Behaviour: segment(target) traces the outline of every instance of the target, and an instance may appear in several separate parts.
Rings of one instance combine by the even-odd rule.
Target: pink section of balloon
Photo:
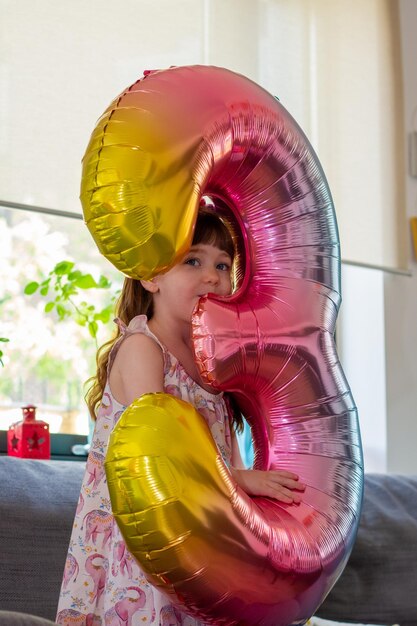
[[[141,181],[150,182],[143,205],[145,211],[153,206],[152,186],[164,184],[172,191],[164,200],[178,211],[176,234],[190,231],[202,194],[213,196],[234,225],[239,243],[241,263],[236,293],[228,299],[202,298],[192,320],[195,354],[203,377],[217,389],[233,392],[250,421],[256,451],[255,467],[261,469],[285,468],[296,472],[307,486],[300,506],[286,506],[270,499],[256,498],[244,525],[246,547],[254,544],[250,537],[261,533],[268,537],[268,551],[259,560],[256,581],[263,602],[257,602],[253,582],[245,579],[245,551],[240,562],[241,592],[232,597],[208,587],[203,615],[213,624],[261,624],[273,626],[305,621],[319,606],[342,571],[352,549],[360,514],[363,484],[363,466],[357,411],[338,359],[334,339],[335,324],[340,302],[340,256],[337,226],[330,192],[318,159],[301,129],[279,102],[252,81],[222,68],[195,66],[150,73],[124,93],[111,105],[109,116],[128,105],[133,119],[153,118],[147,133],[155,132],[159,151],[166,159],[163,171],[152,154]],[[158,243],[152,244],[152,263],[133,267],[130,257],[111,235],[97,245],[122,271],[136,277],[152,275],[176,262],[191,241],[187,234],[179,243],[173,239],[168,262],[165,244],[158,259]],[[84,167],[97,169],[96,185],[85,184],[82,193],[86,219],[95,239],[109,213],[117,232],[117,219],[93,195],[108,175],[108,164],[100,170],[100,149]],[[248,510],[245,498],[238,494],[234,509]],[[250,584],[251,608],[244,603],[245,589]],[[246,554],[252,568],[258,554]],[[152,235],[156,243],[161,235],[156,226]],[[270,589],[271,601],[265,603],[265,589]],[[184,178],[183,163],[188,162],[188,177]],[[103,124],[105,144],[111,143]],[[129,235],[133,242],[135,235],[132,227]],[[202,576],[202,586],[210,579]],[[221,615],[215,612],[221,604]]]

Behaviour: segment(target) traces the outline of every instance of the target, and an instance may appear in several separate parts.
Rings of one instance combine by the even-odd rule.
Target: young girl
[[[249,494],[273,497],[286,503],[298,503],[301,495],[293,491],[305,488],[293,473],[282,471],[266,472],[243,469],[234,430],[242,425],[242,417],[235,411],[229,416],[228,408],[232,405],[223,393],[215,393],[201,381],[192,353],[190,331],[192,312],[200,297],[209,293],[225,296],[231,293],[231,272],[234,254],[233,242],[227,227],[215,213],[204,208],[199,214],[191,249],[184,259],[169,271],[149,281],[125,280],[117,311],[117,337],[99,350],[97,375],[87,395],[87,400],[92,416],[97,415],[96,426],[77,509],[65,567],[56,622],[62,626],[80,625],[95,626],[137,625],[142,624],[196,626],[201,623],[181,612],[147,582],[139,566],[128,551],[113,517],[104,470],[104,463],[110,432],[127,406],[144,393],[155,392],[170,393],[192,404],[206,420],[219,450],[237,483]]]

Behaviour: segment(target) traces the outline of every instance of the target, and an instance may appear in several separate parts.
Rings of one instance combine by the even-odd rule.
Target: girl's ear
[[[155,293],[159,290],[158,284],[152,280],[140,280],[141,284],[144,289],[149,292],[154,294]]]

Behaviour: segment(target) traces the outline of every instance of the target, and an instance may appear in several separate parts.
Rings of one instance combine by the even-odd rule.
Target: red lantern
[[[8,454],[15,457],[38,459],[50,459],[50,439],[49,426],[46,422],[36,419],[36,408],[33,404],[22,407],[23,417],[23,421],[18,422],[11,425],[8,431]]]

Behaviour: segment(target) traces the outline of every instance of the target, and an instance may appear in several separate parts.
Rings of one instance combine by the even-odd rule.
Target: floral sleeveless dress
[[[158,626],[199,626],[199,621],[179,611],[157,590],[149,584],[139,566],[127,549],[111,511],[111,504],[104,469],[104,462],[110,433],[126,407],[113,398],[108,379],[96,421],[95,429],[77,508],[64,571],[56,621],[62,626],[137,626],[147,624]],[[108,375],[121,342],[132,333],[144,333],[157,341],[163,351],[164,361],[164,391],[190,403],[202,414],[210,428],[212,435],[225,462],[230,465],[231,455],[231,436],[228,412],[223,394],[213,395],[201,387],[190,377],[177,360],[148,329],[146,316],[142,315],[134,318],[127,327],[116,319],[122,334],[114,346],[109,358]]]

